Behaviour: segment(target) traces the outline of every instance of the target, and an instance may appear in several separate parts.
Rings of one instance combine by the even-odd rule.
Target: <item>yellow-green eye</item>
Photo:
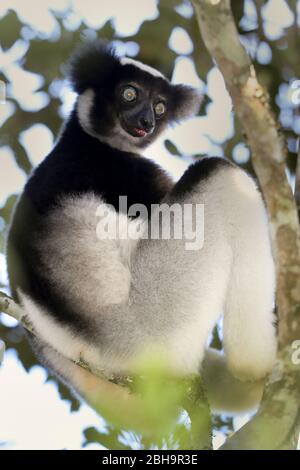
[[[154,110],[155,108],[155,111],[156,115],[160,116],[165,113],[166,109],[166,107],[164,103],[162,102],[160,102],[156,104]]]
[[[126,88],[125,88],[122,95],[125,101],[131,102],[135,100],[137,95],[136,90],[132,87],[128,87]]]

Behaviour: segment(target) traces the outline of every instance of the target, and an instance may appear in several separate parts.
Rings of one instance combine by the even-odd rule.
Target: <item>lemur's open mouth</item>
[[[153,128],[149,131],[145,130],[144,128],[138,127],[133,126],[123,120],[121,120],[121,124],[124,130],[129,134],[134,137],[142,138],[146,138],[145,137],[153,132]]]
[[[141,128],[137,127],[126,126],[125,128],[126,132],[130,134],[131,136],[136,137],[143,138],[148,135],[148,132],[145,130]]]
[[[145,137],[147,134],[147,132],[143,129],[135,127],[134,126],[133,131],[136,135],[136,136],[141,137]]]

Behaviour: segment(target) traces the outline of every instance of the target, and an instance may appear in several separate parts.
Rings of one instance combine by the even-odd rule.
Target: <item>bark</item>
[[[256,415],[244,426],[230,438],[226,441],[220,450],[293,450],[297,448],[300,429],[300,409],[299,402],[300,380],[300,366],[293,363],[292,359],[294,351],[289,347],[283,349],[280,353],[273,371],[268,381],[264,394],[261,405]]]
[[[241,43],[231,10],[230,0],[192,0],[205,45],[222,73],[233,103],[234,110],[244,128],[252,154],[252,161],[266,204],[270,220],[272,244],[277,271],[277,307],[279,326],[280,351],[275,368],[267,384],[261,405],[255,417],[225,443],[222,449],[296,449],[300,428],[300,408],[299,399],[300,383],[299,366],[292,363],[292,341],[300,338],[300,233],[296,201],[286,176],[286,156],[285,145],[279,130],[279,126],[270,108],[268,94],[258,82],[253,64]],[[300,170],[298,165],[297,194],[299,195]]]

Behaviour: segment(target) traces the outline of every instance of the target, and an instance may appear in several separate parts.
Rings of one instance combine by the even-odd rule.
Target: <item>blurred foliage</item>
[[[124,408],[122,402],[117,403],[114,397],[104,401],[99,397],[99,403],[93,403],[94,408],[108,421],[104,429],[89,428],[84,431],[85,441],[84,445],[95,442],[114,450],[137,449],[209,449],[211,445],[211,419],[209,406],[199,376],[192,376],[184,378],[171,375],[168,369],[167,362],[162,360],[162,357],[152,357],[142,356],[139,362],[139,369],[141,373],[134,377],[130,387],[134,397],[138,397],[132,406],[128,401]]]
[[[178,149],[175,144],[168,139],[166,139],[164,143],[165,143],[165,146],[169,152],[170,153],[173,155],[178,156],[180,156],[180,153]]]
[[[190,5],[188,0],[160,0],[158,4],[159,14],[155,19],[144,21],[136,34],[129,36],[120,35],[114,28],[114,23],[110,18],[100,29],[94,30],[81,21],[77,27],[67,29],[66,24],[70,11],[51,11],[57,23],[57,34],[48,37],[36,31],[11,9],[0,20],[0,46],[4,52],[12,49],[16,42],[21,40],[25,48],[25,52],[16,62],[24,71],[36,73],[42,78],[41,83],[36,91],[45,93],[50,101],[36,110],[27,109],[20,101],[9,94],[10,76],[1,63],[1,48],[0,52],[0,79],[7,83],[9,101],[15,106],[14,114],[3,122],[0,133],[0,146],[8,146],[13,150],[16,165],[27,174],[32,170],[30,158],[19,139],[22,132],[37,123],[43,123],[56,136],[62,123],[61,110],[62,101],[59,92],[55,91],[54,83],[59,87],[64,78],[64,64],[76,44],[84,37],[101,37],[110,40],[126,42],[135,42],[139,47],[138,59],[160,69],[170,78],[178,55],[169,46],[169,39],[174,28],[181,27],[187,32],[193,44],[193,50],[190,55],[194,63],[198,76],[206,83],[208,72],[213,68],[213,63],[204,46],[195,17],[189,14]],[[295,0],[287,0],[286,4],[294,16],[293,22],[276,37],[270,38],[266,32],[264,10],[269,0],[241,0],[232,2],[232,7],[241,38],[255,65],[259,79],[268,89],[273,109],[281,123],[283,133],[288,144],[288,167],[294,173],[296,158],[296,144],[300,128],[299,107],[282,97],[295,79],[300,76],[299,45],[299,27],[297,23],[297,6],[299,11],[299,2]],[[135,442],[140,449],[150,443],[140,436],[129,439],[122,429],[107,426],[106,430],[89,429],[85,431],[86,442],[99,442],[105,447],[125,449],[128,441]],[[12,348],[16,350],[25,368],[29,369],[36,361],[19,327],[7,327],[0,323],[0,337],[5,341],[7,349]],[[16,200],[16,195],[10,195],[0,211],[0,253],[4,251],[4,238],[14,204]],[[237,144],[246,143],[240,124],[234,120],[235,131],[233,136],[222,143],[225,156],[232,159]],[[214,420],[214,429],[232,429],[232,422],[219,417]],[[78,403],[64,386],[59,384],[61,396],[72,401],[73,410],[78,407]],[[165,146],[171,155],[181,155],[175,144],[167,140]],[[269,50],[270,60],[261,60],[259,53],[261,45]],[[205,95],[201,113],[204,114],[211,100],[209,96]],[[221,343],[216,330],[213,338],[214,346],[221,348]],[[252,173],[251,162],[248,158],[242,166]],[[151,405],[154,413],[163,409],[155,403]],[[176,431],[173,435],[174,441],[163,444],[175,447]],[[178,424],[177,432],[183,440],[182,429]],[[156,389],[154,395],[160,400],[163,400]],[[99,14],[101,14],[101,2],[99,2]]]

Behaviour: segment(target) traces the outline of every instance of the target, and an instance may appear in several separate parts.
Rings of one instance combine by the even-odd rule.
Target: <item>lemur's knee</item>
[[[229,161],[219,157],[206,157],[189,166],[185,173],[175,186],[172,192],[173,196],[179,197],[183,196],[187,193],[196,189],[199,184],[203,183],[210,178],[226,169],[235,168]]]

